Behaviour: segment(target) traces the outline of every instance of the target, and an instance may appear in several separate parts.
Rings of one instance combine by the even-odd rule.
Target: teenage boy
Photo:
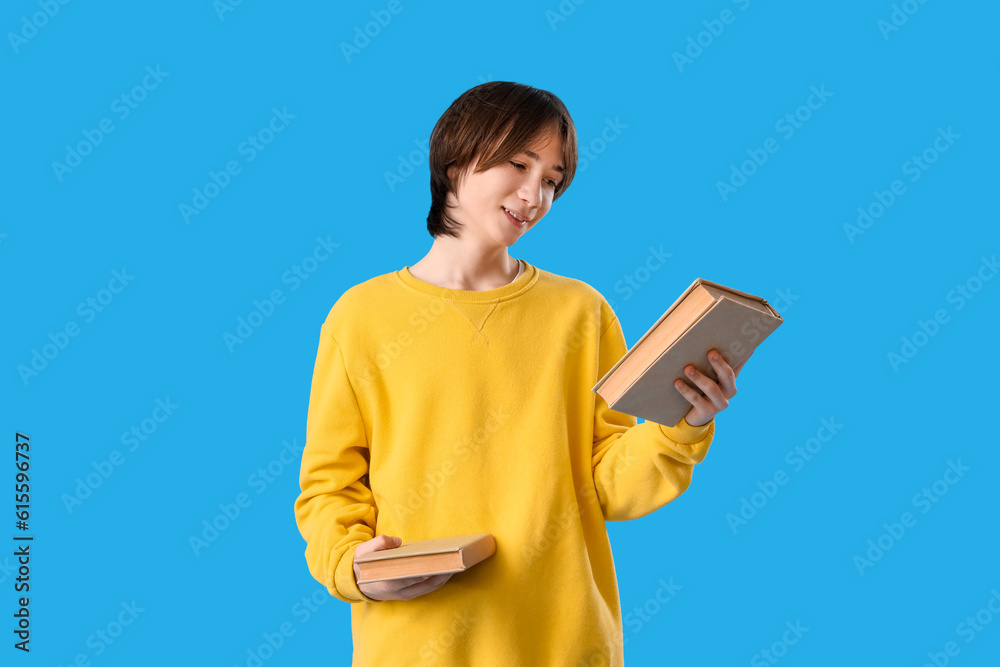
[[[296,515],[310,572],[337,598],[352,603],[353,665],[473,665],[477,667],[533,665],[623,665],[622,615],[606,522],[641,518],[675,499],[690,485],[693,466],[703,459],[714,435],[714,417],[736,392],[734,370],[713,350],[707,357],[720,378],[718,384],[688,365],[688,381],[678,378],[676,388],[692,406],[677,426],[660,425],[614,411],[590,389],[627,350],[620,323],[602,294],[587,284],[509,257],[508,248],[539,223],[573,179],[577,162],[575,127],[563,103],[549,92],[510,82],[489,82],[464,93],[440,118],[429,141],[432,203],[427,225],[434,245],[418,263],[353,286],[337,300],[323,323],[311,390]],[[354,557],[415,540],[491,532],[498,548],[493,556],[463,573],[357,585]]]

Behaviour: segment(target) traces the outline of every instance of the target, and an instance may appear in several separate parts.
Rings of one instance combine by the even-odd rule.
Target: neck
[[[439,234],[426,256],[410,268],[411,274],[427,283],[451,289],[480,291],[498,288],[508,284],[513,281],[519,270],[519,262],[510,256],[506,246],[490,246]]]

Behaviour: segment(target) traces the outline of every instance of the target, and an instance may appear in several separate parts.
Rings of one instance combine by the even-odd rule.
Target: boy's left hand
[[[701,426],[707,423],[728,406],[728,400],[737,393],[735,381],[742,364],[733,369],[716,350],[712,348],[707,356],[719,379],[718,383],[701,373],[691,363],[684,367],[688,380],[696,385],[704,395],[700,394],[682,379],[676,379],[674,385],[677,390],[693,407],[684,418],[690,426]]]

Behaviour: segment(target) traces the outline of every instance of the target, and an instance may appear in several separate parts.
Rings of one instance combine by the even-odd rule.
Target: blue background
[[[293,514],[300,457],[281,453],[301,448],[320,324],[347,287],[416,262],[427,252],[428,168],[419,146],[455,97],[486,80],[510,80],[552,91],[566,103],[591,158],[543,222],[509,251],[541,268],[588,282],[610,299],[631,346],[693,279],[699,276],[761,295],[781,309],[785,322],[739,374],[739,393],[718,419],[713,447],[684,496],[643,520],[609,524],[625,618],[626,660],[633,665],[921,665],[935,659],[963,666],[998,664],[1000,623],[987,606],[1000,583],[995,483],[1000,461],[992,418],[997,397],[995,340],[1000,280],[984,280],[997,253],[996,4],[790,1],[417,3],[358,3],[246,2],[221,10],[209,0],[154,4],[15,1],[3,8],[4,161],[0,250],[5,320],[2,351],[4,541],[13,552],[14,433],[31,437],[31,654],[13,650],[14,557],[0,557],[5,664],[69,665],[81,654],[95,665],[246,665],[268,634],[294,629],[263,665],[350,664],[349,609],[309,576]],[[277,288],[285,299],[244,342],[228,347],[223,337]],[[197,553],[189,541],[242,494],[251,502]],[[180,212],[231,160],[239,169],[196,216]],[[115,126],[70,172],[53,168],[104,120]],[[898,179],[906,189],[861,233],[845,230]],[[117,449],[122,463],[78,504],[64,502]],[[317,248],[320,238],[339,246],[297,285],[288,274]],[[252,160],[243,142],[271,124],[277,109],[288,122]],[[148,68],[162,73],[124,118],[121,97],[142,84]],[[36,374],[21,375],[51,336],[64,343]],[[96,638],[123,614],[132,621],[111,644]],[[146,439],[130,452],[121,435],[146,421]],[[929,148],[927,169],[913,182],[906,163]],[[751,175],[724,196],[718,187],[740,166]],[[743,164],[771,138],[779,148],[760,165]],[[158,399],[178,406],[163,423],[151,422]],[[657,271],[644,270],[652,248],[672,255]],[[116,294],[102,291],[122,269],[133,278]],[[808,445],[822,447],[800,466],[786,455]],[[914,518],[898,539],[888,532],[905,512]],[[933,141],[951,128],[952,142],[938,155]],[[801,121],[791,135],[778,122],[797,112]],[[89,318],[83,302],[113,297]],[[663,582],[681,587],[664,604]],[[950,461],[969,469],[946,477]],[[59,338],[70,321],[79,335]],[[914,502],[926,487],[936,500]],[[927,326],[940,309],[945,324]],[[788,484],[767,485],[781,471]],[[841,425],[831,437],[822,420]]]

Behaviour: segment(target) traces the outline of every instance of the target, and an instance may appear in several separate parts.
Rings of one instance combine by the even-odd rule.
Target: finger
[[[366,595],[374,599],[384,600],[401,599],[405,599],[400,593],[409,590],[414,586],[422,583],[430,577],[407,577],[405,578],[387,580],[359,585],[359,589]]]
[[[713,349],[709,352],[708,357],[709,361],[715,370],[719,380],[719,384],[725,397],[730,398],[736,394],[736,381],[737,371],[731,367],[722,354]]]
[[[692,380],[718,412],[724,409],[728,406],[728,401],[719,384],[703,374],[692,365],[688,365],[685,370],[690,380]]]
[[[358,546],[355,552],[356,555],[363,555],[374,552],[397,547],[401,544],[401,538],[382,534]]]
[[[406,587],[399,589],[398,594],[401,599],[410,599],[430,592],[442,586],[451,576],[451,574],[445,574],[443,575],[437,575],[429,577],[424,580]]]
[[[710,402],[703,396],[689,385],[683,379],[677,379],[674,383],[675,389],[694,407],[703,410],[710,407]]]

